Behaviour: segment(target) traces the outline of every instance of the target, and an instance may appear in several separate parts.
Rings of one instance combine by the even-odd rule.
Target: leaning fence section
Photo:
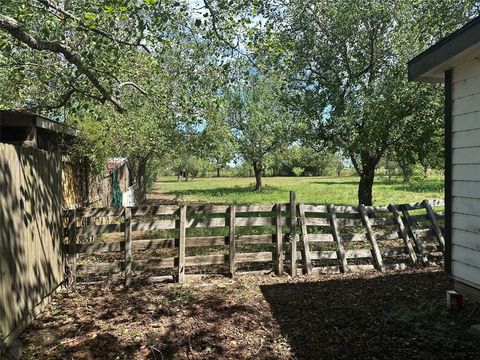
[[[67,211],[64,251],[70,281],[117,277],[123,279],[128,286],[134,277],[153,281],[171,278],[181,283],[188,274],[221,274],[231,276],[253,272],[271,272],[280,275],[287,271],[291,275],[347,272],[377,269],[382,272],[387,268],[400,268],[411,265],[429,266],[441,262],[444,243],[441,227],[444,215],[434,210],[444,204],[438,201],[382,206],[346,206],[297,204],[293,192],[289,203],[265,205],[172,205],[118,208],[86,208]]]

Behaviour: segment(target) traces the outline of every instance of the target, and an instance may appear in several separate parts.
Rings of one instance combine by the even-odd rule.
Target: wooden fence
[[[170,205],[124,208],[86,208],[67,211],[68,225],[65,230],[65,236],[69,241],[63,246],[68,258],[71,279],[74,283],[78,275],[82,277],[119,274],[123,272],[126,285],[130,284],[133,274],[168,270],[179,283],[183,281],[188,270],[216,266],[233,276],[238,273],[238,268],[248,264],[260,264],[281,276],[286,267],[292,277],[298,274],[344,272],[375,268],[382,272],[388,266],[399,266],[398,259],[414,264],[430,265],[429,255],[444,250],[444,241],[437,219],[442,219],[444,215],[434,212],[433,207],[443,206],[443,201],[439,201],[385,206],[333,206],[296,204],[295,194],[291,193],[289,204],[259,205],[224,205],[182,206]],[[98,218],[114,220],[104,224],[95,224]],[[202,250],[220,249],[215,253],[204,255]],[[152,256],[151,251],[163,251],[160,257]],[[109,239],[102,238],[102,234],[110,234]],[[91,242],[87,237],[93,237],[98,240]],[[153,238],[145,239],[145,232]],[[423,213],[410,215],[412,211]]]
[[[60,155],[29,148],[23,148],[0,143],[0,349],[3,343],[8,345],[41,309],[47,296],[63,281],[62,244],[61,177],[62,164]]]

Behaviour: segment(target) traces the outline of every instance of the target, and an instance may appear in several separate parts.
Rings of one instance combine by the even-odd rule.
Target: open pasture
[[[261,193],[253,192],[255,178],[241,177],[199,178],[189,181],[176,181],[176,177],[163,177],[158,179],[149,195],[150,201],[161,200],[165,202],[205,202],[212,203],[239,204],[282,203],[288,201],[289,191],[292,190],[296,192],[298,202],[313,204],[357,205],[358,177],[347,177],[263,177],[264,187]],[[392,182],[386,178],[378,177],[373,189],[373,205],[386,205],[392,203],[408,203],[421,201],[425,199],[434,199],[443,198],[443,177],[436,176],[425,179],[415,179],[405,185],[400,178],[392,178]]]

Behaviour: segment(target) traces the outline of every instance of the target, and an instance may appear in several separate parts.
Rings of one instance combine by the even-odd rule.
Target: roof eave
[[[431,81],[432,79],[437,82],[443,78],[443,72],[451,68],[456,61],[463,56],[471,52],[473,47],[479,49],[480,37],[480,17],[477,17],[455,32],[435,44],[417,56],[408,63],[408,77],[410,81]]]

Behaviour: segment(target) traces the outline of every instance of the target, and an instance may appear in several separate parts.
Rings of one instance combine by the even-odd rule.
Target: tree
[[[231,130],[227,122],[227,111],[226,106],[220,97],[216,97],[210,106],[206,110],[207,123],[205,128],[201,135],[202,149],[205,158],[209,160],[215,167],[217,173],[217,177],[220,177],[220,171],[226,167],[229,161],[233,159],[236,150],[235,143]]]
[[[372,0],[364,1],[348,0],[344,1],[316,0],[291,2],[284,6],[273,2],[266,13],[270,20],[271,26],[276,27],[280,40],[276,43],[285,44],[289,47],[278,53],[278,64],[291,74],[290,101],[297,109],[299,104],[305,118],[306,142],[317,142],[319,147],[329,147],[340,150],[349,157],[359,177],[358,202],[371,206],[375,169],[385,152],[405,136],[402,129],[417,121],[417,115],[441,96],[440,89],[409,83],[407,79],[406,62],[422,49],[429,45],[436,35],[451,31],[471,15],[472,1],[459,2],[449,1],[439,4],[435,2],[388,1]],[[435,35],[427,37],[423,28],[426,17]],[[419,141],[410,137],[410,141]]]
[[[232,87],[228,94],[229,108],[228,121],[238,146],[238,150],[244,160],[252,164],[256,178],[255,191],[262,191],[262,176],[265,166],[265,157],[277,149],[290,143],[293,130],[293,119],[282,105],[279,96],[280,84],[278,80],[264,78],[260,75],[252,73],[248,76],[245,81]]]

